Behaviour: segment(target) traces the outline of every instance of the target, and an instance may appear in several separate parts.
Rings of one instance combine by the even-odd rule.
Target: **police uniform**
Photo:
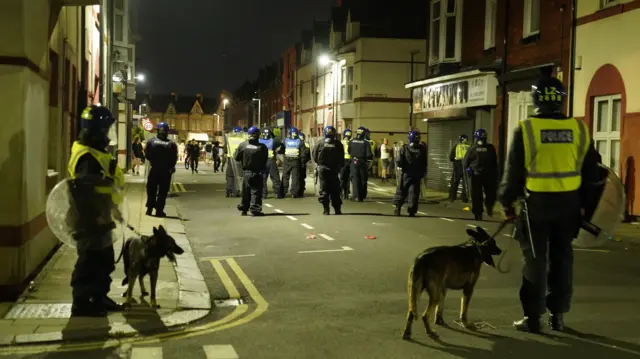
[[[353,194],[353,198],[360,202],[362,202],[366,196],[366,186],[368,179],[368,161],[371,161],[373,157],[370,144],[365,138],[365,129],[361,126],[356,132],[356,139],[351,140],[348,147],[348,152],[352,158],[351,165],[351,174]]]
[[[486,130],[478,129],[475,136],[478,141],[468,149],[463,162],[464,170],[470,175],[472,204],[471,210],[474,215],[476,220],[482,220],[483,208],[483,200],[487,210],[487,215],[492,216],[497,194],[498,170],[498,161],[495,147],[491,144],[486,143]]]
[[[351,138],[351,130],[345,130],[343,134],[343,138],[341,141],[344,151],[344,164],[340,172],[339,177],[341,182],[342,196],[343,199],[348,199],[350,190],[350,174],[351,160],[351,156],[348,151],[349,145]]]
[[[68,165],[68,172],[70,177],[69,190],[74,203],[73,210],[74,237],[76,241],[78,257],[72,274],[71,283],[73,299],[72,316],[105,317],[108,311],[121,309],[116,303],[108,298],[111,282],[111,273],[115,270],[112,231],[116,226],[112,216],[114,207],[120,204],[123,198],[120,192],[124,185],[124,173],[117,165],[117,160],[105,150],[109,142],[107,135],[109,128],[115,121],[109,111],[103,107],[93,106],[84,110],[81,117],[82,130],[77,141],[73,144]]]
[[[159,134],[162,138],[155,137],[149,140],[146,147],[147,158],[151,165],[146,187],[147,193],[147,200],[146,204],[147,210],[147,215],[151,215],[152,209],[156,209],[156,216],[162,217],[166,216],[164,210],[167,196],[170,189],[171,177],[174,172],[178,157],[178,149],[176,144],[172,141],[167,139],[168,127],[165,123],[158,124],[158,130],[164,127],[165,134]]]
[[[402,146],[399,152],[397,163],[397,167],[401,168],[402,172],[401,178],[398,182],[399,184],[393,199],[393,203],[396,207],[394,214],[398,217],[401,213],[401,208],[407,199],[409,199],[408,210],[409,217],[414,217],[418,209],[419,202],[421,181],[426,176],[427,168],[427,149],[420,141],[420,134],[416,131],[412,131],[409,135],[409,143]]]
[[[243,183],[241,203],[237,207],[245,216],[249,210],[254,216],[262,216],[262,200],[264,180],[264,175],[266,171],[269,152],[268,147],[259,142],[259,129],[255,127],[251,127],[248,131],[249,139],[239,145],[234,154],[234,158],[241,167],[243,171]]]
[[[519,216],[517,224],[517,238],[520,243],[524,259],[523,275],[520,296],[525,318],[513,323],[517,330],[540,332],[540,318],[547,308],[551,315],[549,319],[552,329],[561,331],[564,327],[563,314],[569,311],[572,293],[572,277],[573,253],[571,242],[578,232],[581,221],[581,208],[584,203],[580,193],[582,181],[589,181],[598,177],[598,155],[593,146],[586,124],[582,121],[566,117],[562,112],[566,95],[561,82],[554,78],[546,77],[538,82],[533,92],[533,101],[538,110],[538,115],[520,122],[514,133],[508,160],[508,167],[502,183],[499,199],[505,208],[505,212],[510,218],[516,214],[512,204],[519,198],[524,198],[528,216]]]
[[[298,130],[295,128],[291,128],[289,138],[285,139],[284,143],[285,149],[285,153],[284,168],[282,180],[283,194],[288,193],[290,181],[291,180],[291,193],[293,197],[298,198],[300,197],[300,183],[302,164],[306,164],[308,161],[308,157],[303,157],[306,155],[305,146],[302,140],[298,136]]]
[[[467,139],[467,135],[461,135],[459,141],[461,142],[451,149],[450,156],[450,160],[453,164],[453,171],[451,179],[451,184],[449,198],[450,201],[455,201],[457,197],[457,193],[460,182],[462,182],[462,193],[461,198],[463,202],[467,202],[468,189],[462,162],[470,146],[466,143]]]
[[[277,155],[283,145],[280,141],[277,140],[272,132],[268,129],[264,129],[262,138],[258,139],[260,143],[265,145],[269,152],[266,167],[263,178],[263,195],[265,199],[268,193],[267,186],[267,181],[270,176],[274,194],[277,198],[282,198],[285,196],[282,192],[282,184],[277,164]]]
[[[189,165],[192,170],[192,174],[195,173],[193,172],[198,173],[198,168],[200,153],[200,147],[196,140],[192,140],[190,144],[188,146],[188,151]]]
[[[241,188],[238,187],[236,176],[241,176],[241,173],[235,173],[242,169],[235,165],[234,154],[240,144],[246,140],[246,136],[239,127],[236,127],[231,134],[227,135],[226,141],[227,157],[228,162],[225,174],[226,178],[226,197],[239,197],[240,195]]]
[[[305,159],[305,161],[301,161],[301,168],[299,173],[300,175],[300,189],[298,193],[298,197],[303,197],[306,190],[307,167],[307,164],[310,160],[311,156],[310,145],[306,141],[306,136],[302,133],[300,133],[300,138],[304,145],[304,147],[302,150],[302,154],[301,158]]]
[[[342,201],[340,197],[341,187],[339,177],[340,170],[344,163],[344,147],[335,137],[336,134],[334,126],[327,126],[324,130],[324,140],[318,143],[313,152],[314,160],[317,165],[318,183],[320,187],[319,196],[319,201],[323,206],[324,214],[329,215],[329,207],[332,205],[336,214],[342,214],[341,209]]]
[[[378,159],[376,151],[377,147],[376,141],[370,139],[370,130],[365,128],[365,138],[371,148],[371,155],[372,155],[371,159],[368,163],[368,173],[367,180],[364,184],[364,198],[366,198],[368,194],[368,176],[370,175],[377,176],[377,170]]]

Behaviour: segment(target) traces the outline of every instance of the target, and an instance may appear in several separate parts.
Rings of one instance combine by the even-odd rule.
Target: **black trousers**
[[[241,197],[241,203],[237,206],[238,210],[245,212],[250,211],[255,214],[262,212],[263,177],[263,174],[247,171],[245,171],[243,177],[243,185]]]
[[[303,197],[306,190],[307,167],[307,165],[305,164],[301,164],[299,175],[300,176],[299,181],[299,190],[297,194],[299,197]]]
[[[472,212],[476,215],[481,215],[483,212],[483,200],[488,213],[492,214],[496,200],[497,192],[497,179],[492,175],[484,175],[481,174],[472,176],[471,181]]]
[[[263,176],[263,197],[267,197],[268,192],[267,185],[267,181],[269,178],[271,179],[273,191],[275,196],[279,198],[283,197],[282,188],[282,184],[275,158],[269,158],[267,161],[267,166],[265,172]]]
[[[532,317],[543,315],[546,307],[551,313],[567,313],[570,309],[572,294],[573,249],[571,243],[579,228],[580,215],[577,213],[572,217],[566,215],[552,216],[546,216],[542,218],[530,217],[531,233],[532,241],[529,240],[527,227],[525,218],[518,218],[516,237],[520,244],[524,259],[522,284],[519,293],[520,299],[525,316]],[[531,249],[535,247],[535,258]],[[529,211],[535,214],[535,209]]]
[[[89,249],[77,250],[78,257],[72,274],[71,283],[73,299],[75,303],[82,304],[87,302],[92,298],[99,299],[106,296],[110,290],[110,286],[112,281],[111,274],[115,269],[114,258],[114,248],[112,244],[103,249]]]
[[[467,195],[467,182],[464,175],[464,171],[462,165],[462,161],[454,161],[453,171],[451,179],[451,182],[449,198],[451,201],[455,201],[457,198],[457,192],[460,184],[462,181],[462,193],[461,198],[464,202],[468,200]]]
[[[283,173],[282,180],[283,195],[287,193],[290,187],[290,193],[293,195],[298,196],[300,191],[300,177],[301,163],[299,159],[285,158],[284,169]]]
[[[351,177],[352,183],[353,197],[357,200],[361,201],[365,199],[367,194],[368,168],[366,161],[354,159],[351,163]]]
[[[193,156],[191,156],[190,159],[190,166],[193,173],[193,171],[198,169],[199,157]]]
[[[215,155],[213,156],[214,164],[214,171],[216,172],[220,170],[220,166],[221,162],[220,157],[219,155]]]
[[[393,203],[398,208],[402,207],[407,200],[408,204],[408,213],[415,214],[418,210],[421,184],[422,178],[417,176],[410,176],[404,173],[402,173],[400,181],[393,199]]]
[[[345,199],[348,198],[350,191],[351,177],[350,179],[351,167],[351,160],[349,159],[345,159],[344,161],[344,165],[341,170],[339,176],[340,179],[342,192]]]
[[[170,188],[171,178],[171,173],[167,170],[163,170],[155,169],[152,167],[148,176],[146,190],[147,188],[147,197],[146,208],[154,208],[158,211],[163,211],[165,206],[167,196]]]
[[[340,196],[341,192],[341,186],[339,178],[339,172],[323,167],[318,167],[318,174],[319,196],[318,201],[327,209],[331,203],[335,209],[340,209],[342,204],[342,200]]]

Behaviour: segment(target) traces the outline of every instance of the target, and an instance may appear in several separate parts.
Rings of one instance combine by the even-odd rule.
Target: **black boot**
[[[414,212],[409,212],[408,215],[410,217],[416,217],[416,213]]]
[[[162,218],[166,217],[166,213],[162,210],[156,210],[156,217]]]
[[[152,214],[152,209],[151,207],[147,207],[146,214],[147,216],[151,216]]]
[[[522,319],[514,322],[513,325],[516,330],[528,332],[533,333],[541,333],[541,325],[539,317],[525,317]]]
[[[342,215],[341,208],[339,207],[334,207],[335,216],[336,215]]]
[[[103,302],[101,300],[96,302],[88,298],[74,298],[71,311],[71,317],[107,317],[108,313]]]
[[[549,326],[555,331],[563,331],[564,329],[564,323],[563,316],[562,312],[557,314],[551,314],[550,313],[548,323],[549,321]]]
[[[323,214],[326,215],[330,215],[330,213],[329,204],[323,204]]]
[[[401,206],[396,206],[395,210],[394,211],[394,215],[397,216],[401,216]]]
[[[242,211],[241,214],[241,216],[247,216],[247,211]]]
[[[482,214],[474,214],[474,217],[476,221],[482,221],[483,219],[483,218]]]

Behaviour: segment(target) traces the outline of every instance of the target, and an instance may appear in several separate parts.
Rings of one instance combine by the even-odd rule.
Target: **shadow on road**
[[[140,298],[140,305],[135,305],[129,310],[124,311],[123,314],[127,323],[141,335],[146,335],[167,332],[168,328],[164,323],[156,310],[150,306],[146,299]]]
[[[277,216],[304,216],[311,215],[308,213],[288,213],[284,212],[286,213],[266,213],[265,212],[264,217]]]
[[[64,350],[72,345],[76,345],[81,342],[85,342],[89,338],[102,338],[90,341],[98,347],[101,343],[105,343],[109,337],[110,326],[108,318],[93,318],[71,317],[66,326],[62,331],[62,339],[64,343],[56,352],[34,354],[23,359],[67,359],[73,357],[90,357],[96,359],[115,359],[121,357],[114,352],[115,348],[108,348],[82,352],[74,351],[70,352]],[[87,325],[89,321],[93,329],[89,329]]]

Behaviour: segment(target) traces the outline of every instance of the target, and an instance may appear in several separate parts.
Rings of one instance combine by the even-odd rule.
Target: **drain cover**
[[[235,307],[240,305],[245,304],[244,300],[240,298],[241,299],[234,299],[214,300],[214,302],[216,307]]]
[[[70,318],[72,305],[70,304],[20,304],[14,305],[10,311],[5,315],[5,319],[65,319]]]

